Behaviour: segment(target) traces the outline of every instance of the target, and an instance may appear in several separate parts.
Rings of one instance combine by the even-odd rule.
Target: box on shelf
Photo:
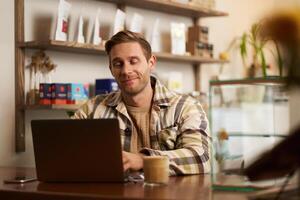
[[[171,53],[173,54],[182,55],[186,54],[186,25],[183,23],[171,22]]]
[[[49,83],[40,83],[39,90],[39,104],[43,105],[47,105],[51,104],[52,94],[51,85],[53,84]]]
[[[190,42],[190,40],[187,44],[187,51],[191,53],[193,55],[199,56],[205,58],[213,58],[213,46],[214,45],[200,42]]]
[[[193,26],[188,28],[188,41],[193,42],[195,41],[204,43],[208,43],[208,34],[209,30],[208,27],[204,26]]]
[[[80,104],[87,100],[88,100],[89,96],[89,84],[75,83],[70,83],[68,84],[67,85],[67,104]]]
[[[53,83],[51,86],[52,93],[52,97],[51,102],[53,104],[67,104],[67,84],[65,83]]]
[[[95,95],[102,94],[110,93],[111,92],[116,91],[118,90],[118,86],[116,81],[113,79],[96,79],[95,88]]]

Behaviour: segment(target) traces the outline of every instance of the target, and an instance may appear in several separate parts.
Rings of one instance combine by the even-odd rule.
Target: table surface
[[[35,176],[35,168],[24,168],[0,167],[0,199],[28,199],[33,200],[37,199],[58,200],[62,199],[66,200],[70,199],[74,199],[78,200],[83,199],[87,200],[92,199],[190,199],[213,200],[247,200],[247,193],[212,191],[210,185],[210,175],[195,175],[171,177],[167,186],[154,186],[156,187],[145,186],[141,183],[45,183],[37,181],[25,183],[26,184],[7,184],[3,183],[3,180],[12,178],[16,176]]]

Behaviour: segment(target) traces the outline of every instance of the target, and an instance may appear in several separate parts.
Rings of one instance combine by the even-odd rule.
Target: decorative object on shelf
[[[220,52],[219,57],[220,60],[226,60],[224,61],[229,60],[229,53],[226,51],[222,51],[224,52]]]
[[[60,0],[59,3],[58,11],[57,24],[55,36],[55,40],[63,41],[67,41],[68,37],[69,19],[69,13],[71,8],[71,4],[64,0]]]
[[[67,104],[82,104],[89,99],[89,84],[75,83],[68,83],[67,86]]]
[[[167,83],[168,89],[169,89],[179,93],[182,93],[183,91],[183,74],[180,72],[172,71],[168,73],[168,85]]]
[[[184,23],[181,23],[171,22],[171,53],[173,54],[184,55],[186,52],[186,41],[185,32],[186,27]]]
[[[141,15],[137,13],[134,13],[132,18],[129,30],[133,32],[143,33],[142,32],[142,28],[144,17]]]
[[[213,45],[211,44],[204,43],[200,42],[196,42],[194,41],[192,42],[188,42],[187,48],[189,52],[193,55],[199,56],[205,58],[213,58]]]
[[[155,52],[160,52],[161,50],[161,34],[159,26],[160,26],[160,19],[158,18],[156,18],[154,23],[151,35],[151,43],[152,51]]]
[[[188,27],[188,41],[195,41],[204,43],[208,43],[209,41],[209,34],[208,36],[209,31],[208,27],[204,26],[191,26],[193,27]]]
[[[99,21],[101,10],[100,7],[97,11],[97,13],[95,17],[94,27],[93,36],[92,44],[95,45],[100,45],[102,40],[100,33],[100,21]]]
[[[51,74],[53,72],[56,67],[56,66],[50,58],[51,57],[47,56],[45,52],[41,50],[41,51],[36,52],[31,58],[31,62],[29,65],[30,72],[30,76],[29,91],[27,95],[27,104],[31,105],[38,104],[39,100],[39,89],[40,83],[52,83]]]
[[[82,15],[80,15],[79,18],[78,25],[77,38],[76,42],[77,40],[77,43],[85,43],[85,39],[83,31],[84,23],[84,21]]]
[[[191,0],[190,4],[191,3],[193,5],[197,5],[197,6],[209,9],[214,9],[215,7],[215,0]]]
[[[49,105],[51,104],[52,94],[52,83],[40,83],[39,88],[39,104],[42,105]]]
[[[217,135],[217,139],[216,150],[215,157],[219,165],[220,166],[222,166],[223,161],[228,157],[229,157],[229,152],[228,141],[229,137],[228,134],[224,128],[221,128]]]
[[[110,78],[108,79],[96,79],[95,84],[95,95],[101,94],[105,94],[119,90],[118,89],[118,85],[116,81],[115,80],[115,79]]]
[[[120,31],[124,30],[125,26],[125,23],[126,13],[119,9],[118,8],[115,16],[113,31],[113,35]]]
[[[188,35],[187,50],[193,55],[199,56],[205,58],[213,58],[213,45],[211,44],[209,44],[208,35],[208,27],[204,26],[193,26],[188,28]]]
[[[51,89],[52,95],[51,100],[51,104],[63,104],[61,105],[67,104],[67,92],[68,92],[67,88],[67,84],[65,83],[55,83],[51,84]]]
[[[277,43],[274,40],[270,40],[270,38],[265,37],[261,34],[262,28],[261,30],[262,22],[261,20],[259,23],[257,23],[253,24],[251,28],[249,33],[244,33],[241,38],[240,41],[240,52],[246,73],[245,72],[246,77],[264,77],[268,76],[268,75],[267,71],[270,66],[267,63],[265,55],[266,45],[268,43],[272,41],[275,45],[276,55],[274,52],[273,54],[277,62],[277,65],[279,69],[279,75],[282,76],[283,74],[282,70],[283,66],[283,63],[280,50]],[[246,60],[248,56],[248,45],[250,45],[252,50],[252,59],[250,65],[249,63],[248,65]]]

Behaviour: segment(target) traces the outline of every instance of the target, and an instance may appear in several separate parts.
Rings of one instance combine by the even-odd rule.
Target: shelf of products
[[[276,77],[268,77],[264,78],[251,78],[239,80],[232,80],[210,81],[210,111],[209,113],[213,145],[214,147],[212,167],[212,183],[217,186],[221,186],[225,189],[248,188],[252,188],[256,186],[251,183],[246,183],[249,185],[237,185],[233,185],[235,177],[240,177],[241,181],[246,179],[241,174],[245,166],[248,166],[254,159],[286,137],[289,131],[289,99],[286,91],[285,82],[286,78]],[[268,187],[273,186],[277,180],[273,180],[264,186]]]
[[[69,52],[74,53],[89,54],[106,55],[103,46],[97,46],[90,44],[79,44],[75,42],[63,42],[50,40],[48,41],[24,41],[25,25],[24,9],[29,2],[22,0],[15,0],[15,42],[16,46],[15,51],[15,78],[16,82],[15,91],[15,103],[16,111],[15,118],[16,152],[21,152],[25,151],[25,110],[51,109],[60,110],[74,110],[78,108],[77,105],[63,105],[55,106],[57,105],[41,106],[37,105],[31,106],[27,106],[25,102],[25,49],[45,49],[55,51]],[[204,8],[196,4],[190,3],[185,4],[169,0],[97,0],[107,3],[112,3],[116,4],[118,8],[124,11],[126,10],[126,6],[128,6],[170,14],[184,16],[192,18],[195,26],[199,26],[198,22],[200,17],[216,17],[227,16],[227,13],[212,9]],[[173,55],[170,53],[155,53],[155,54],[159,60],[164,61],[188,63],[193,66],[195,82],[195,90],[200,91],[200,65],[206,63],[225,63],[229,61],[215,59],[203,58],[198,56],[178,55]]]

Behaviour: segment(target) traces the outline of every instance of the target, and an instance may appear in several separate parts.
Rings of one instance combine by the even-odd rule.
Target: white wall
[[[235,78],[236,79],[244,77],[244,69],[242,63],[241,57],[239,51],[239,42],[236,39],[242,36],[245,31],[249,31],[252,24],[256,22],[265,14],[267,13],[273,8],[274,0],[243,0],[239,1],[233,0],[217,0],[217,9],[226,11],[230,14],[227,17],[205,18],[201,20],[201,24],[209,26],[209,35],[210,41],[214,46],[214,53],[216,58],[218,58],[220,52],[227,51],[228,48],[233,40],[235,40],[233,47],[229,50],[230,62],[231,63],[223,65],[223,71],[220,75],[221,64],[209,65],[202,65],[201,79],[202,89],[208,93],[209,81],[213,75],[214,76],[219,75],[221,79]]]
[[[55,111],[26,111],[26,118],[27,122],[26,131],[26,152],[18,154],[14,153],[14,24],[14,1],[8,0],[2,0],[0,3],[0,20],[1,30],[0,45],[0,91],[5,91],[5,95],[1,95],[0,102],[0,166],[34,166],[31,136],[29,121],[36,118],[62,118],[66,117],[65,112]],[[238,1],[232,0],[217,0],[217,8],[224,11],[229,12],[229,16],[225,17],[206,19],[202,20],[203,24],[209,25],[210,29],[210,40],[215,46],[215,55],[218,56],[219,52],[227,48],[232,39],[241,35],[243,31],[247,30],[254,21],[273,5],[273,0],[242,0]],[[57,70],[53,77],[53,81],[58,82],[86,82],[93,83],[95,78],[111,77],[107,65],[107,61],[104,56],[75,54],[49,51],[47,53],[58,66]],[[58,1],[48,0],[25,0],[26,4],[25,8],[26,12],[25,35],[26,40],[30,40],[38,38],[53,37],[56,15],[56,10]],[[86,22],[90,21],[88,27],[88,33],[89,37],[92,27],[92,18],[99,5],[103,11],[101,23],[103,30],[103,35],[104,39],[108,39],[116,8],[114,4],[92,1],[69,0],[73,5],[71,16],[71,26],[70,39],[74,39],[74,32],[78,15],[82,11]],[[148,35],[156,16],[160,18],[162,22],[161,28],[163,33],[163,44],[162,49],[169,51],[170,47],[169,25],[170,21],[184,22],[188,25],[192,24],[191,19],[157,12],[132,8],[128,8],[129,11],[135,11],[143,14],[146,20],[144,27],[146,35]],[[184,80],[184,91],[193,91],[194,80],[192,67],[188,64],[175,63],[171,62],[158,62],[157,71],[162,76],[172,70],[183,72],[185,77],[191,77]],[[236,49],[231,54],[231,63],[225,65],[225,69],[224,76],[241,77],[241,62]],[[216,74],[219,68],[219,65],[205,65],[202,69],[202,88],[207,92],[209,76]],[[29,63],[33,51],[28,49],[27,54],[26,63]],[[43,25],[40,23],[40,19],[47,23]],[[28,73],[26,73],[26,79],[28,82]],[[131,12],[129,19],[133,16]],[[34,27],[38,27],[40,31]]]

